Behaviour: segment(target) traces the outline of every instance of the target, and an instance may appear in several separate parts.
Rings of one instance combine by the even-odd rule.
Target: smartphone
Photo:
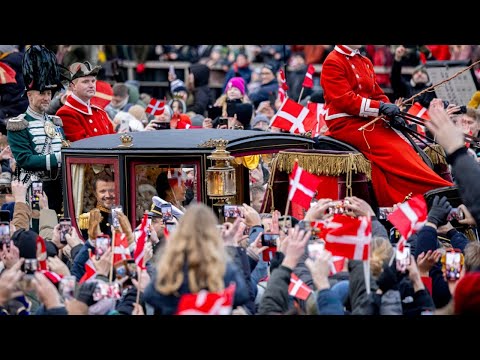
[[[162,218],[164,223],[166,223],[173,218],[172,211],[172,205],[169,203],[165,204],[162,204],[161,207]]]
[[[132,279],[136,279],[138,278],[137,273],[137,266],[134,259],[128,259],[127,261],[126,259],[127,272],[128,276]]]
[[[109,288],[109,284],[102,281],[97,281],[97,283],[94,292],[92,293],[92,297],[94,301],[99,301],[108,297],[110,291]]]
[[[224,125],[228,126],[228,118],[226,117],[219,117],[218,121],[218,125],[220,126]]]
[[[226,218],[230,218],[243,217],[239,205],[224,205],[224,217]]]
[[[175,72],[174,67],[175,66],[171,65],[169,67],[169,73],[175,76]]]
[[[59,289],[60,293],[65,300],[70,300],[75,298],[76,280],[75,276],[64,276],[60,281],[59,285]]]
[[[279,219],[279,225],[282,227],[284,227],[284,221],[285,223],[285,227],[287,228],[291,228],[292,226],[292,220],[291,216],[280,216]]]
[[[0,222],[9,222],[11,221],[10,216],[10,211],[8,210],[0,210]]]
[[[60,230],[60,243],[65,244],[67,244],[66,234],[67,234],[71,233],[72,227],[71,219],[66,217],[64,218],[60,218],[59,220]]]
[[[262,246],[275,247],[277,246],[277,241],[279,237],[279,234],[264,234],[266,233],[262,234],[262,238],[261,240]]]
[[[147,229],[147,237],[150,237],[151,236],[151,232],[150,228],[152,223],[152,216],[150,215],[148,215],[147,220],[147,225],[146,223]]]
[[[324,251],[325,245],[323,242],[312,242],[307,245],[308,250],[308,255],[310,259],[314,260]]]
[[[24,269],[23,271],[27,274],[34,274],[38,269],[38,260],[35,258],[26,258],[24,261],[23,268]]]
[[[9,248],[11,243],[10,230],[10,223],[6,221],[1,221],[0,224],[0,245],[3,249],[3,244],[4,244]]]
[[[394,207],[379,207],[379,214],[378,219],[381,220],[386,220],[390,214],[394,211],[393,208]]]
[[[128,277],[128,272],[126,262],[126,260],[122,260],[114,264],[115,271],[115,275],[116,279],[121,280],[127,277]]]
[[[120,229],[120,222],[118,216],[118,212],[123,212],[123,209],[121,205],[116,205],[118,206],[113,206],[111,210],[111,218],[112,216],[111,222],[114,228],[118,229],[119,227]]]
[[[348,201],[344,200],[340,200],[336,201],[333,201],[331,206],[328,209],[328,214],[332,215],[335,214],[343,214],[347,212],[346,205],[350,204],[349,203]]]
[[[407,266],[410,265],[410,255],[411,253],[410,248],[410,244],[406,243],[404,246],[403,251],[399,251],[398,245],[395,249],[396,259],[396,267],[398,271],[402,272],[402,273],[406,271]]]
[[[108,249],[110,245],[110,238],[109,236],[105,234],[100,234],[102,235],[97,236],[95,243],[95,254],[96,260],[99,260]]]
[[[36,182],[32,182],[31,187],[32,185],[32,198],[31,202],[33,211],[34,210],[38,210],[40,209],[39,204],[40,199],[43,194],[43,186],[42,182],[38,181],[34,181]]]
[[[222,116],[222,107],[215,106],[211,105],[210,104],[207,108],[207,117],[213,120],[217,118]]]
[[[448,249],[443,257],[442,255],[442,262],[444,266],[445,276],[448,281],[457,281],[460,277],[461,272],[464,260],[463,259],[463,255],[461,252]]]
[[[461,220],[464,219],[464,214],[461,209],[457,208],[452,208],[452,210],[450,212],[447,217],[447,221],[457,220]]]
[[[158,130],[166,129],[170,129],[170,122],[153,122],[153,126]]]

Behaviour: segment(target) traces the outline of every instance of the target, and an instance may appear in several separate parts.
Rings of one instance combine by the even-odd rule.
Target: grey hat
[[[264,123],[270,124],[270,120],[269,119],[266,115],[262,114],[259,114],[254,117],[251,124],[252,128],[256,126],[257,124],[261,122],[266,122]]]

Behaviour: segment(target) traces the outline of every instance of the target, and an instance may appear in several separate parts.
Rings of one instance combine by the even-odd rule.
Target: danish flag
[[[137,240],[136,249],[135,247],[134,257],[136,265],[142,270],[146,269],[144,262],[144,256],[145,252],[144,251],[145,243],[147,238],[147,234],[148,214],[144,214],[140,228],[138,232],[139,232],[139,236]]]
[[[286,98],[277,112],[273,117],[270,123],[270,126],[274,126],[288,131],[291,133],[304,133],[313,129],[317,123],[315,115],[307,108],[306,108],[289,98]]]
[[[320,132],[321,129],[326,125],[325,118],[327,111],[326,111],[323,103],[319,103],[309,102],[307,105],[307,107],[312,113],[316,115],[316,119],[317,123],[312,132],[312,137],[313,137],[317,136]]]
[[[130,254],[128,241],[126,235],[123,233],[116,231],[114,237],[114,249],[113,262],[114,264],[125,259],[130,259],[132,258]]]
[[[145,111],[145,112],[155,116],[163,114],[165,106],[165,100],[158,100],[154,98],[152,98]]]
[[[302,86],[306,88],[313,88],[313,75],[315,71],[315,69],[313,65],[311,63],[308,67],[307,72],[304,79]]]
[[[289,88],[288,84],[286,83],[286,79],[284,71],[281,69],[279,70],[280,78],[280,88],[284,90],[286,92]]]
[[[236,285],[233,283],[223,291],[211,293],[206,290],[202,290],[196,294],[185,294],[180,297],[176,315],[231,315],[232,310]]]
[[[423,196],[424,195],[416,195],[406,202],[402,203],[399,207],[388,216],[387,219],[399,232],[402,237],[397,245],[398,249],[402,252],[405,243],[408,238],[422,228],[427,220],[427,205]]]
[[[372,236],[371,231],[371,221],[370,217],[361,216],[357,218],[353,218],[349,216],[339,214],[335,214],[330,222],[328,222],[325,228],[325,249],[331,252],[333,255],[347,257],[345,258],[356,260],[368,260],[369,254],[370,244]]]
[[[296,274],[292,273],[288,290],[289,295],[305,301],[310,295],[313,292],[311,288],[306,285]]]
[[[415,102],[410,108],[407,113],[412,115],[423,119],[427,121],[430,120],[429,114],[427,109],[417,102]],[[416,127],[416,131],[422,135],[425,136],[426,134],[425,127],[421,125],[415,123]]]
[[[315,194],[317,188],[321,181],[321,177],[317,176],[313,174],[309,173],[300,167],[296,161],[289,178],[289,189],[288,200],[292,202],[300,205],[307,209],[309,208],[311,201]]]
[[[39,270],[47,270],[47,252],[45,240],[40,236],[38,235],[36,240],[37,258]]]
[[[79,283],[82,283],[88,280],[93,279],[96,277],[96,269],[93,263],[92,259],[95,255],[92,254],[85,264],[85,272],[81,279],[80,278]]]
[[[332,259],[330,263],[330,271],[329,276],[331,276],[337,273],[342,271],[344,267],[346,258],[342,256],[332,256]]]

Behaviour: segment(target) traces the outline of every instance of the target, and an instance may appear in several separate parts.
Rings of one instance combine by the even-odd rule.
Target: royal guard
[[[67,99],[64,106],[59,109],[56,114],[61,118],[64,124],[64,129],[66,137],[71,142],[90,137],[115,133],[112,123],[104,109],[94,104],[94,97],[96,93],[96,85],[97,81],[96,77],[100,69],[100,66],[93,67],[88,61],[81,63],[73,63],[69,68],[71,75],[71,83],[70,88],[72,93]]]
[[[394,128],[402,128],[405,122],[399,115],[400,111],[398,106],[390,103],[387,97],[376,81],[373,65],[370,60],[359,53],[360,45],[337,45],[334,50],[328,55],[322,67],[321,80],[321,85],[324,91],[326,113],[325,118],[329,131],[328,135],[355,147],[371,161],[373,189],[379,206],[389,207],[403,200],[408,193],[422,194],[435,188],[454,185],[443,179],[432,170],[426,164],[407,141],[400,137]],[[380,121],[373,124],[364,131],[358,129],[379,115],[386,115],[390,120],[390,124]]]
[[[43,46],[33,45],[24,53],[22,68],[29,105],[25,113],[9,119],[7,124],[8,136],[8,142],[17,165],[13,180],[20,180],[27,186],[30,196],[32,182],[41,181],[49,202],[49,207],[61,214],[63,201],[61,167],[61,147],[69,145],[65,140],[62,125],[62,120],[57,116],[48,115],[45,111],[48,107],[55,92],[63,88],[62,79],[68,79],[62,76],[61,69],[57,64],[55,54]],[[29,203],[30,198],[27,194],[26,202]]]

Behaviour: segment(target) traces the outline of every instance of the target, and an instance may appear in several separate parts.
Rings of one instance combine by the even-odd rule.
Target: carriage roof
[[[207,142],[211,139],[221,139],[228,140],[227,150],[233,155],[243,153],[258,152],[263,149],[267,150],[304,147],[302,148],[312,148],[314,143],[312,139],[298,135],[286,133],[273,133],[261,131],[241,130],[197,129],[189,129],[187,130],[165,130],[127,133],[133,137],[132,147],[121,147],[120,134],[104,135],[80,140],[72,143],[70,147],[61,150],[65,153],[90,153],[107,154],[158,153],[172,152],[185,153],[211,153],[214,146]]]

